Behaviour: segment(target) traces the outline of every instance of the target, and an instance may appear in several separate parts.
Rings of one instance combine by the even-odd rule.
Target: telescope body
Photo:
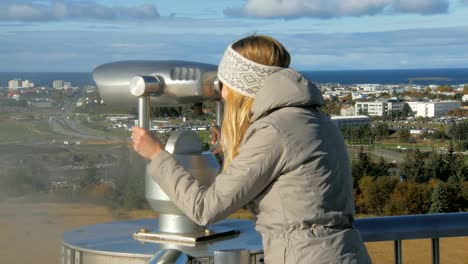
[[[167,61],[122,61],[109,63],[98,66],[93,72],[93,77],[95,81],[100,95],[106,104],[111,105],[128,108],[134,108],[138,102],[138,97],[131,93],[130,85],[137,86],[153,77],[160,82],[160,88],[154,96],[150,96],[150,102],[152,106],[175,106],[213,101],[216,101],[221,99],[217,78],[217,65],[194,62],[169,60]],[[132,80],[138,76],[144,76],[138,81]]]

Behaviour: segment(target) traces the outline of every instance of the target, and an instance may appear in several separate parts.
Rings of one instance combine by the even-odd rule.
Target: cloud
[[[234,40],[242,38],[246,35],[231,32],[220,34],[209,32],[188,31],[183,34],[175,34],[171,32],[161,33],[158,29],[150,33],[133,30],[126,32],[111,30],[90,31],[76,30],[60,30],[40,31],[33,29],[29,31],[21,31],[2,36],[6,31],[0,30],[0,71],[92,71],[95,66],[108,62],[122,60],[185,60],[218,64],[226,46]],[[383,69],[414,68],[468,68],[468,54],[466,50],[468,43],[468,27],[447,27],[445,28],[433,28],[357,33],[311,33],[301,34],[286,32],[271,35],[282,42],[292,55],[292,67],[301,70]]]
[[[468,39],[461,37],[468,34],[468,28],[457,27],[453,28],[433,28],[360,33],[308,34],[298,34],[284,36],[284,40],[280,39],[291,52],[293,67],[309,70],[372,69],[425,68],[445,68],[468,67],[468,54],[464,51],[468,43]]]
[[[247,0],[245,4],[239,8],[226,8],[223,13],[228,16],[237,17],[274,18],[280,18],[291,19],[303,17],[311,17],[324,19],[336,17],[343,17],[350,16],[355,17],[359,16],[383,14],[394,13],[412,13],[425,15],[443,13],[447,13],[449,6],[449,0]]]
[[[13,36],[2,37],[0,29],[0,38],[3,42],[0,46],[0,72],[5,71],[91,71],[98,65],[109,62],[123,60],[185,60],[209,63],[218,63],[226,46],[234,39],[239,39],[237,35],[214,35],[210,33],[202,34],[195,32],[182,35],[169,33],[165,34],[141,32],[119,32],[114,30],[104,31],[62,30],[40,31],[23,31]]]
[[[139,6],[128,7],[124,6],[107,6],[91,1],[53,1],[49,0],[43,1],[7,1],[0,2],[0,21],[51,21],[73,19],[90,19],[109,20],[130,18],[135,19],[158,19],[160,15],[156,7],[150,4],[146,4]]]

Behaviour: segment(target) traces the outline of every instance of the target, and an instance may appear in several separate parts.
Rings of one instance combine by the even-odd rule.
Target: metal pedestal
[[[141,220],[119,221],[82,227],[65,233],[63,237],[62,260],[62,264],[98,264],[102,263],[113,264],[140,264],[147,263],[156,254],[161,250],[166,249],[177,249],[193,257],[192,263],[214,263],[214,251],[228,251],[234,249],[242,249],[250,251],[250,263],[263,263],[263,253],[261,240],[261,236],[254,230],[252,222],[248,220],[242,220],[228,219],[209,226],[209,229],[215,232],[223,232],[227,230],[238,230],[239,234],[221,238],[203,243],[197,243],[194,245],[186,245],[182,243],[166,243],[144,242],[133,239],[133,234],[142,228],[147,228],[153,230],[157,230],[158,224],[158,219],[143,219]]]

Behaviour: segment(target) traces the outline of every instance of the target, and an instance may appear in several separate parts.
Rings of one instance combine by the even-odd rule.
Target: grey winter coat
[[[354,210],[350,165],[346,148],[339,131],[331,122],[328,117],[315,109],[323,104],[323,97],[316,86],[292,69],[284,69],[268,77],[255,99],[252,109],[252,123],[245,135],[237,156],[226,171],[218,175],[211,187],[203,187],[167,152],[163,151],[152,160],[147,168],[148,172],[181,210],[198,224],[205,225],[225,218],[246,204],[256,217],[255,226],[257,231],[261,233],[266,263],[351,263],[355,264],[370,263],[367,251],[363,244],[359,231],[352,227]]]

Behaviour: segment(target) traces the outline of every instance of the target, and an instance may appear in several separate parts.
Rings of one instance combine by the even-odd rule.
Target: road
[[[75,119],[75,114],[71,111],[74,109],[72,104],[68,103],[62,108],[62,112],[57,115],[49,117],[49,125],[54,132],[70,137],[74,139],[82,139],[99,141],[114,140],[123,140],[120,138],[108,136],[99,136],[98,133],[94,134],[92,132],[81,130],[82,125],[79,120]]]

